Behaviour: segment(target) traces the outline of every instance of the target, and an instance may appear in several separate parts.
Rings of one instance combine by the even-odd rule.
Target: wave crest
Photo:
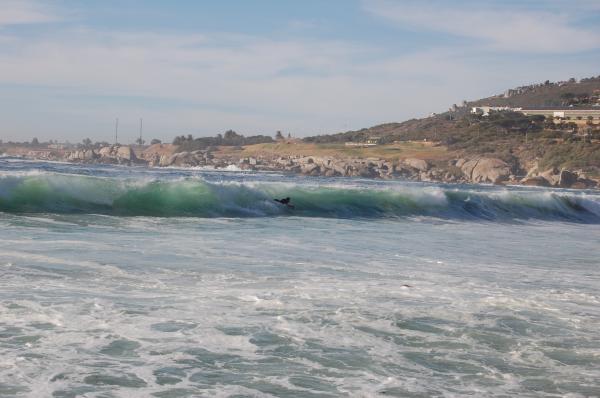
[[[305,217],[359,218],[384,218],[426,216],[449,219],[507,220],[530,219],[561,220],[574,222],[595,223],[600,222],[600,202],[597,196],[556,191],[534,191],[506,190],[478,191],[462,188],[424,187],[402,187],[394,189],[370,189],[335,186],[318,187],[283,183],[213,183],[194,178],[171,181],[139,181],[56,174],[0,176],[0,211],[8,213],[83,213],[125,216],[190,217],[263,217],[289,215]],[[273,202],[273,198],[291,196],[296,209],[292,210]]]

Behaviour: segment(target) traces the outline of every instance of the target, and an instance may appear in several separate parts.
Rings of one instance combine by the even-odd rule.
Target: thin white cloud
[[[472,99],[498,92],[508,87],[531,82],[597,74],[597,62],[579,60],[574,68],[572,59],[565,57],[544,67],[544,76],[540,76],[539,59],[534,57],[503,57],[500,61],[486,52],[469,53],[459,48],[429,48],[410,53],[394,52],[373,42],[368,43],[309,38],[279,39],[234,34],[130,32],[73,27],[74,24],[61,24],[42,34],[13,35],[0,40],[0,100],[0,139],[60,138],[78,141],[83,135],[110,141],[115,117],[119,117],[125,131],[130,120],[133,141],[139,119],[143,116],[147,133],[160,138],[169,138],[184,131],[210,135],[232,127],[243,133],[267,133],[283,130],[302,135],[349,130],[445,110],[450,105],[463,99]],[[29,21],[48,21],[52,13],[42,13],[43,17],[30,13]],[[438,29],[456,30],[436,18]],[[496,47],[505,42],[489,37]],[[394,3],[369,2],[372,7]],[[479,15],[471,24],[482,23]]]
[[[553,2],[554,7],[527,9],[522,6],[512,7],[501,7],[479,2],[456,3],[424,2],[384,0],[365,0],[363,4],[365,9],[375,16],[389,20],[403,27],[415,30],[427,30],[446,33],[472,39],[491,50],[511,52],[546,53],[567,53],[578,52],[600,48],[600,28],[586,28],[575,26],[576,12],[594,12],[593,3],[584,3],[580,9],[571,4],[567,7],[556,7],[559,2]]]
[[[72,121],[67,115],[78,112],[93,115],[89,120],[98,120],[100,112],[108,120],[128,107],[132,113],[159,120],[167,131],[193,129],[208,133],[232,127],[245,131],[264,132],[286,129],[303,134],[324,133],[368,126],[377,122],[394,121],[444,108],[455,99],[448,93],[437,93],[441,86],[436,76],[451,70],[455,76],[474,75],[458,70],[466,66],[441,60],[446,54],[401,55],[396,57],[381,57],[381,51],[340,41],[292,40],[272,40],[253,36],[132,33],[105,32],[80,29],[64,31],[57,35],[20,38],[0,45],[0,83],[28,87],[65,88],[88,97],[139,98],[139,105],[110,105],[96,100],[94,110],[64,96],[53,99],[43,112],[54,109],[54,113]],[[145,99],[164,103],[164,109],[143,111]],[[412,94],[418,91],[434,99],[424,106],[419,97]],[[182,104],[173,108],[169,102]],[[170,124],[166,113],[173,115]]]
[[[29,0],[2,0],[0,6],[0,27],[10,25],[29,24],[53,22],[60,20],[61,18],[48,7],[48,6],[37,1]]]

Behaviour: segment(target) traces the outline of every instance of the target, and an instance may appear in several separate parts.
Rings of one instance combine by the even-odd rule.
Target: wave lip
[[[501,190],[479,191],[465,188],[398,186],[385,189],[371,189],[343,186],[328,186],[322,187],[284,183],[213,183],[194,178],[167,181],[157,180],[132,180],[49,173],[45,174],[0,175],[0,212],[19,214],[23,213],[100,214],[122,216],[188,217],[266,217],[290,215],[304,217],[357,218],[390,218],[424,216],[451,219],[501,221],[534,219],[566,221],[584,223],[600,223],[600,196],[552,190],[544,191]],[[273,198],[290,196],[295,206],[293,210],[274,202]]]

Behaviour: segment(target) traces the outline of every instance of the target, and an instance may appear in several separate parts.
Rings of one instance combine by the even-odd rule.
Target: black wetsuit
[[[294,206],[290,204],[291,198],[288,197],[280,199],[275,199],[273,200],[284,205],[288,207],[289,208],[293,209],[295,208]]]

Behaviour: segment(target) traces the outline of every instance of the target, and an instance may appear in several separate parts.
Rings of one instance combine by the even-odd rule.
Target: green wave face
[[[427,216],[448,219],[509,220],[520,219],[542,219],[600,223],[600,203],[596,197],[549,191],[524,192],[507,190],[503,191],[477,192],[469,189],[433,187],[403,187],[399,189],[370,189],[332,186],[320,187],[281,183],[250,184],[230,183],[212,183],[193,178],[170,181],[140,181],[57,174],[42,174],[38,175],[0,177],[0,212],[18,213],[102,214],[120,216],[191,217],[257,217],[284,216],[350,218],[393,218],[409,216]],[[273,198],[292,197],[293,209],[276,203]]]

